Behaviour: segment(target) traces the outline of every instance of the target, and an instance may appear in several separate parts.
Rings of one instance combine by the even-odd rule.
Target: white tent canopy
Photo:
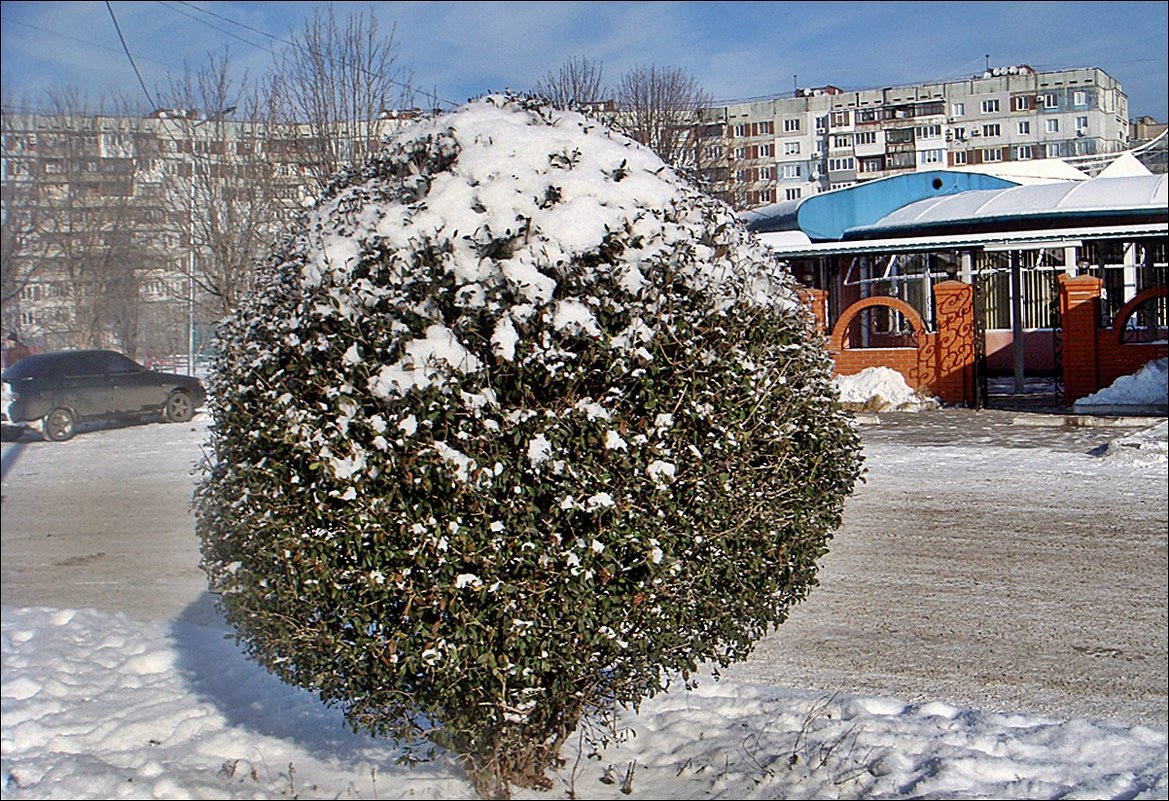
[[[974,165],[958,166],[949,169],[956,171],[973,172],[992,175],[1025,184],[1030,183],[1043,183],[1057,181],[1079,181],[1086,180],[1091,176],[1058,158],[1044,159],[997,162]]]
[[[1118,177],[1147,176],[1153,173],[1130,152],[1125,152],[1120,155],[1101,172],[1098,177]]]

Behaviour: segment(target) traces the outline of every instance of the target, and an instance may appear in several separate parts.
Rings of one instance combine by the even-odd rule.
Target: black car
[[[158,413],[165,422],[187,422],[206,399],[204,387],[196,377],[149,370],[123,354],[107,350],[49,352],[25,357],[3,372],[1,377],[5,385],[6,417],[13,423],[40,422],[42,434],[50,440],[63,441],[73,437],[79,422],[88,420],[138,418]]]

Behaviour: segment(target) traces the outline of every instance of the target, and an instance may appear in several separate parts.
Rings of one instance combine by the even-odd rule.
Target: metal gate
[[[986,304],[986,287],[989,277],[981,273],[973,274],[974,334],[975,407],[977,409],[984,409],[988,405],[989,393],[989,375],[986,342],[986,327],[987,323]]]

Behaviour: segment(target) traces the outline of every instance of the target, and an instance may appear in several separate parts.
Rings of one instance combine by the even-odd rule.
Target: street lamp
[[[235,111],[237,106],[229,106],[213,114],[191,126],[191,166],[189,220],[188,324],[187,351],[187,375],[194,375],[195,368],[196,288],[195,272],[196,268],[196,254],[194,232],[194,217],[196,198],[196,180],[197,164],[194,131],[202,125],[208,122],[221,120],[224,116]]]

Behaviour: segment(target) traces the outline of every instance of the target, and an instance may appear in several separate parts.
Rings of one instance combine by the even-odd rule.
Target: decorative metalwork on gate
[[[1049,273],[1051,288],[1049,307],[1050,322],[1052,334],[1053,362],[1052,383],[1056,397],[1062,398],[1064,394],[1063,365],[1063,327],[1061,307],[1061,286],[1058,273],[1053,271]]]
[[[987,315],[986,310],[986,287],[992,274],[980,272],[972,277],[974,315],[974,327],[973,336],[975,383],[975,409],[987,408],[989,397],[989,381],[986,342]]]

